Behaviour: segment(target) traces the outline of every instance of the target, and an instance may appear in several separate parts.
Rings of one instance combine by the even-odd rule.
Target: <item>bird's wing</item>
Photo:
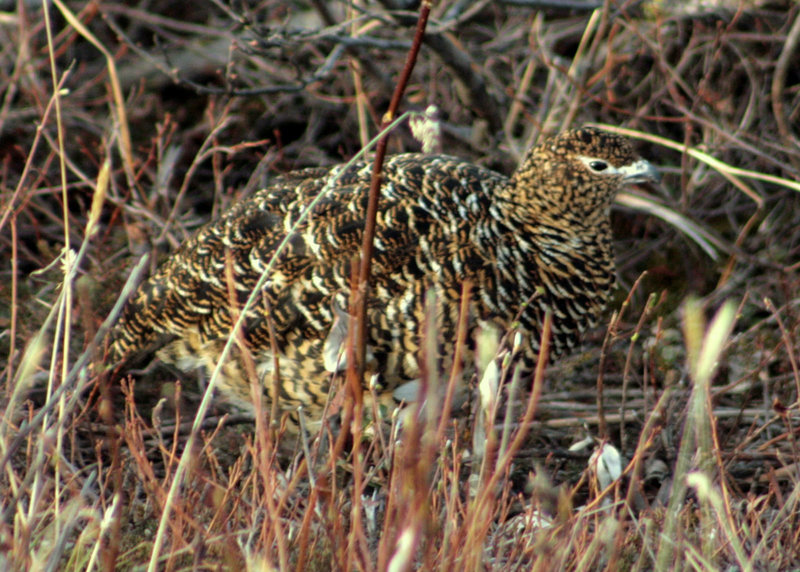
[[[302,336],[323,337],[334,319],[331,300],[334,295],[349,291],[352,261],[360,253],[371,172],[370,164],[359,164],[342,173],[342,168],[304,170],[281,176],[225,213],[220,219],[205,226],[183,244],[134,294],[111,338],[118,358],[196,329],[203,340],[217,339],[229,334],[233,316],[241,308],[262,275],[271,263],[265,288],[248,315],[246,335],[253,345],[268,343],[267,314],[280,339],[290,332]],[[502,184],[503,177],[452,158],[399,155],[386,159],[373,260],[373,274],[384,298],[403,294],[411,282],[440,271],[441,259],[458,254],[460,241],[466,241],[467,225],[485,206],[487,184]]]

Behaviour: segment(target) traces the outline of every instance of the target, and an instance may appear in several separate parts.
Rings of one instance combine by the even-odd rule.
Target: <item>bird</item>
[[[610,210],[617,192],[624,186],[658,181],[657,169],[637,154],[628,138],[593,127],[582,127],[553,135],[530,147],[511,176],[447,155],[407,153],[388,156],[383,164],[367,311],[367,357],[374,385],[385,396],[421,377],[421,355],[425,331],[436,331],[438,355],[444,363],[453,355],[462,296],[469,295],[465,363],[475,363],[475,338],[483,328],[518,332],[520,367],[529,372],[537,362],[545,313],[552,314],[550,358],[573,351],[587,330],[596,325],[616,285]],[[159,359],[180,369],[213,371],[240,311],[265,271],[265,280],[246,314],[240,342],[223,367],[216,385],[222,398],[237,408],[254,412],[253,374],[266,404],[277,403],[282,412],[302,407],[309,419],[319,420],[330,394],[332,379],[347,365],[343,353],[351,320],[348,312],[353,260],[361,251],[372,168],[371,162],[329,167],[314,167],[278,175],[185,241],[130,297],[112,331],[109,354],[117,364],[156,350]]]

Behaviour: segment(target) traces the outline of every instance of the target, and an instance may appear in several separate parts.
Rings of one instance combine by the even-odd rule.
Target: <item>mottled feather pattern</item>
[[[463,284],[472,284],[469,335],[488,323],[504,332],[515,325],[524,338],[523,362],[529,367],[536,361],[542,316],[547,308],[554,312],[552,349],[556,356],[574,347],[585,330],[595,324],[615,282],[608,211],[620,186],[650,180],[656,176],[648,162],[638,159],[625,138],[586,127],[556,136],[531,149],[511,178],[453,157],[407,154],[388,157],[384,165],[372,270],[368,333],[371,366],[386,392],[419,376],[418,358],[427,292],[435,294],[440,353],[444,364],[452,354]],[[262,293],[247,316],[243,340],[254,361],[267,400],[278,398],[282,409],[304,405],[312,418],[319,414],[328,394],[332,372],[331,339],[340,340],[346,328],[352,261],[360,252],[372,165],[365,163],[350,167],[312,168],[277,177],[265,188],[246,198],[184,243],[132,297],[112,335],[112,358],[120,361],[160,345],[159,356],[183,369],[214,366],[235,317],[272,258],[277,256]],[[243,407],[251,403],[250,382],[239,354],[226,365],[219,386],[224,396]],[[274,347],[278,348],[279,396],[273,395]],[[293,226],[320,193],[308,216],[291,235]],[[289,235],[286,248],[276,255],[276,247]]]

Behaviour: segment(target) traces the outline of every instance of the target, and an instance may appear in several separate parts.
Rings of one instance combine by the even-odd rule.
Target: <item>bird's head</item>
[[[512,191],[516,194],[515,203],[523,200],[535,209],[558,216],[568,215],[577,220],[591,220],[597,217],[607,217],[611,205],[617,192],[625,185],[659,181],[658,173],[650,163],[637,155],[629,141],[620,135],[589,127],[567,131],[546,140],[531,149],[512,177]]]

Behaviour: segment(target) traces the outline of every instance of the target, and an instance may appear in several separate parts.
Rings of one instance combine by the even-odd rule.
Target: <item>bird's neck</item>
[[[545,213],[533,218],[509,216],[503,220],[491,223],[494,232],[481,234],[495,237],[491,244],[484,242],[483,248],[491,249],[492,253],[499,258],[513,257],[515,263],[522,266],[524,270],[546,275],[563,273],[562,263],[591,267],[594,270],[607,269],[609,262],[613,262],[612,247],[612,234],[608,216],[598,216],[594,220],[578,217],[549,217]],[[529,285],[534,288],[539,281]],[[520,284],[524,287],[525,283],[521,280]]]
[[[495,199],[491,216],[496,222],[502,222],[506,229],[507,239],[513,240],[513,237],[524,237],[541,247],[571,250],[581,245],[595,243],[598,236],[610,237],[610,205],[599,208],[583,209],[578,205],[571,205],[558,201],[551,202],[545,199],[535,197],[526,201],[516,199],[508,200],[501,196]]]
[[[582,331],[594,324],[614,283],[614,268],[610,224],[607,217],[600,218],[591,225],[577,224],[566,224],[564,219],[552,219],[543,215],[538,218],[513,217],[486,223],[493,226],[494,233],[481,233],[485,236],[495,235],[493,242],[485,241],[482,246],[497,261],[494,271],[497,288],[496,308],[485,308],[489,314],[504,316],[519,316],[520,327],[534,345],[538,339],[538,326],[546,309],[552,309],[556,314],[558,331]],[[554,336],[553,343],[556,354],[566,350],[562,345],[575,340]]]

